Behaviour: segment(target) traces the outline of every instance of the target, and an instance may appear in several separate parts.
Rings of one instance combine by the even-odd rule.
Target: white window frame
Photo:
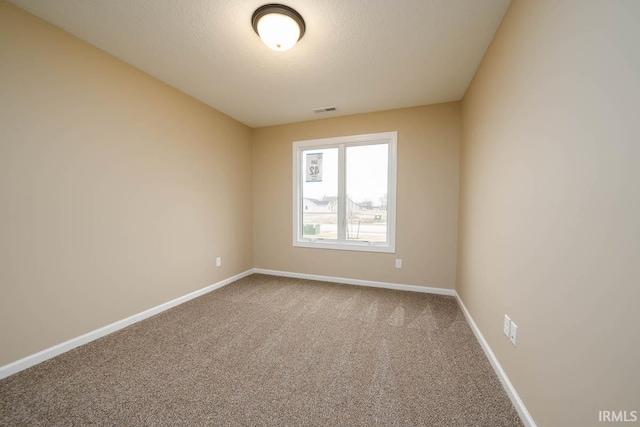
[[[395,253],[396,219],[397,141],[397,131],[300,141],[293,142],[293,247],[299,247],[344,250],[374,252]],[[345,153],[347,146],[366,145],[373,145],[376,144],[388,144],[389,149],[388,162],[387,219],[387,242],[375,242],[351,241],[345,239],[346,219],[346,176]],[[303,151],[313,149],[327,149],[329,148],[338,148],[338,240],[329,240],[303,237],[302,225],[303,221],[302,178],[301,168],[303,162],[302,155]]]

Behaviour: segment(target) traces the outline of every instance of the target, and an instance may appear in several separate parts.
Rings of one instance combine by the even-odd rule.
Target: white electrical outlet
[[[508,315],[505,314],[504,317],[503,332],[509,339],[510,335],[510,332],[511,320]]]
[[[216,260],[216,267],[220,267],[222,263],[221,258],[222,257],[217,257]]]
[[[396,259],[395,262],[395,268],[401,269],[402,267],[402,259]]]
[[[513,345],[517,347],[517,340],[518,330],[518,326],[512,321],[510,325],[510,334],[509,338]]]

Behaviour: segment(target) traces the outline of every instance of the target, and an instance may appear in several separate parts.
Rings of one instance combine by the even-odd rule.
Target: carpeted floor
[[[519,426],[523,425],[453,297],[326,283],[259,275],[253,275],[0,381],[0,426],[87,426],[241,425],[290,426],[318,425],[337,426]]]

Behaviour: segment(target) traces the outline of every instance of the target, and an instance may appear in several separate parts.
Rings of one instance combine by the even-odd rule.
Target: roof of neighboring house
[[[312,198],[305,198],[302,200],[306,200],[311,202],[317,205],[326,205],[330,203],[329,197],[323,200],[320,200]]]

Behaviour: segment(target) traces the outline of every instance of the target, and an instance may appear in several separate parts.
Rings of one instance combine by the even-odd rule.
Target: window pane
[[[338,225],[338,147],[328,149],[318,149],[306,150],[302,152],[302,234],[304,238],[337,239]]]
[[[387,202],[388,180],[388,144],[346,146],[346,184],[347,204],[346,208],[347,218],[347,240],[358,241],[387,242]]]

